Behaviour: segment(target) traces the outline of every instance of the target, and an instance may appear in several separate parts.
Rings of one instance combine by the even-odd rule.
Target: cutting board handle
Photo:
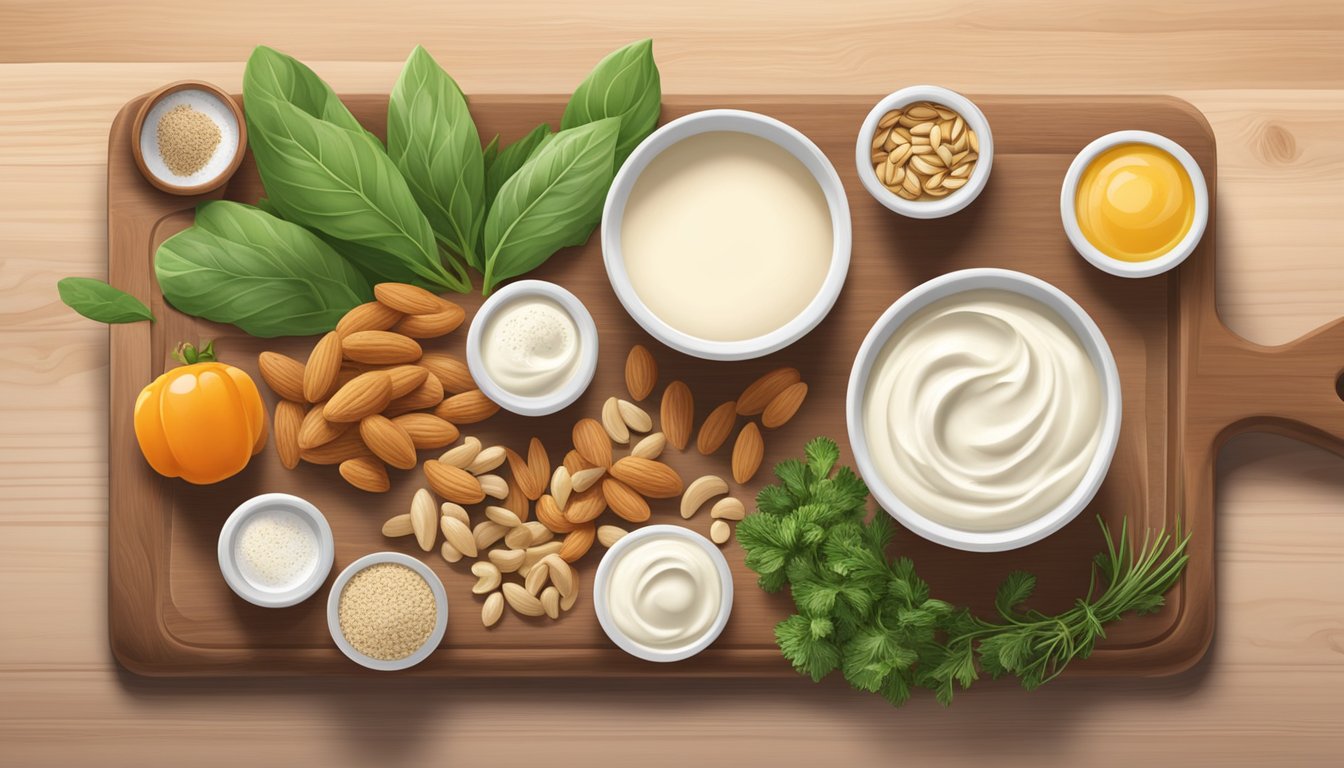
[[[1339,319],[1291,342],[1277,346],[1264,346],[1247,341],[1216,322],[1216,338],[1208,340],[1201,351],[1193,378],[1200,384],[1191,394],[1191,407],[1202,411],[1201,398],[1224,419],[1222,438],[1243,431],[1270,431],[1307,442],[1344,456],[1344,332],[1344,319]]]

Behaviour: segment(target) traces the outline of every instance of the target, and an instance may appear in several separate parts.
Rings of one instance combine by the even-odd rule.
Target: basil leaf
[[[499,136],[497,133],[486,146],[482,149],[483,168],[487,174],[490,168],[495,161],[499,151]]]
[[[155,255],[155,274],[165,298],[180,311],[193,316],[235,325],[252,336],[264,337],[313,335],[330,331],[348,310],[371,299],[373,293],[364,277],[314,234],[298,225],[280,219],[253,207],[228,201],[212,201],[198,207],[194,226],[165,240]]]
[[[431,227],[390,158],[366,136],[313,118],[286,102],[252,101],[248,111],[251,146],[270,204],[288,220],[381,253],[361,266],[384,278],[461,291],[469,290],[463,272],[453,276],[444,269]]]
[[[357,132],[368,133],[329,86],[308,67],[297,60],[266,46],[257,46],[249,58],[245,71],[244,82],[245,96],[252,99],[263,97],[286,101],[314,117]]]
[[[605,197],[614,175],[614,154],[621,120],[610,118],[562,132],[504,183],[486,221],[484,235],[486,262],[483,292],[487,295],[502,280],[525,273],[538,266],[560,248],[585,242],[600,218]]]
[[[543,123],[524,136],[500,151],[486,172],[485,185],[485,203],[487,210],[492,206],[501,188],[508,179],[513,176],[534,153],[538,146],[551,132],[549,125]]]
[[[57,288],[62,302],[84,317],[103,323],[118,324],[148,320],[153,322],[155,318],[149,308],[135,297],[96,279],[80,277],[68,277],[58,281]]]
[[[484,266],[476,252],[479,232],[484,220],[484,165],[479,136],[463,94],[453,79],[440,67],[423,47],[417,46],[408,59],[389,99],[387,152],[409,185],[410,190],[441,242],[479,270]]]
[[[600,62],[574,92],[565,110],[561,124],[562,131],[606,118],[619,117],[621,121],[614,162],[618,168],[638,144],[653,131],[659,118],[661,95],[660,75],[652,55],[652,41],[646,38],[611,53]]]

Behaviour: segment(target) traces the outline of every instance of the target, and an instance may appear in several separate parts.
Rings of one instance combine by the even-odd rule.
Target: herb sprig
[[[737,526],[737,539],[747,553],[746,564],[758,574],[760,586],[771,593],[789,586],[797,612],[776,626],[776,643],[797,671],[818,681],[837,669],[856,689],[878,693],[894,705],[904,704],[916,688],[931,689],[942,704],[951,704],[956,686],[966,689],[982,675],[1015,675],[1028,690],[1055,679],[1075,659],[1086,658],[1105,635],[1105,626],[1130,612],[1149,613],[1162,607],[1165,593],[1178,580],[1188,559],[1185,552],[1190,536],[1174,537],[1164,532],[1145,536],[1136,551],[1129,548],[1125,525],[1114,540],[1103,523],[1106,550],[1096,556],[1088,593],[1066,612],[1053,616],[1023,607],[1035,588],[1035,577],[1025,572],[1011,573],[998,590],[995,602],[1000,621],[989,621],[933,596],[909,558],[888,558],[886,551],[895,531],[888,516],[879,512],[868,519],[868,488],[849,467],[836,468],[839,450],[831,439],[816,438],[805,447],[805,460],[790,459],[775,466],[778,483],[763,488],[757,498],[757,510]]]

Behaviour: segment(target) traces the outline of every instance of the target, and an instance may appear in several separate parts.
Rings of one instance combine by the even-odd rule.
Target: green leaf
[[[614,174],[613,156],[619,120],[607,119],[564,132],[525,163],[501,188],[486,221],[484,239],[486,258],[484,293],[488,294],[503,280],[528,272],[541,264],[560,248],[580,244],[587,239],[600,218],[603,204]]]
[[[489,165],[486,172],[484,185],[485,203],[487,210],[491,207],[504,183],[514,175],[530,158],[543,140],[551,134],[550,125],[543,123],[521,138],[501,150]],[[498,145],[497,135],[492,144]]]
[[[99,280],[81,277],[66,277],[57,282],[57,288],[62,302],[84,317],[103,323],[118,324],[148,320],[152,322],[155,318],[147,306],[136,298]]]
[[[387,151],[401,173],[440,241],[478,270],[484,266],[476,249],[485,214],[484,183],[484,162],[478,133],[460,88],[423,47],[417,46],[408,59],[391,93],[388,106]]]
[[[811,621],[800,615],[793,615],[776,626],[776,639],[784,656],[789,659],[797,670],[811,677],[814,681],[818,681],[837,668],[841,659],[840,651],[834,643],[825,638],[818,638],[813,635]]]
[[[367,256],[361,262],[362,269],[380,279],[412,282],[426,287],[464,291],[471,289],[464,269],[453,262],[454,274],[445,270],[432,228],[392,160],[366,131],[351,129],[340,110],[328,102],[318,105],[313,87],[300,89],[293,103],[287,90],[276,90],[273,61],[288,58],[264,48],[252,54],[243,78],[249,141],[270,205],[289,221],[309,227],[331,237],[360,245]]]
[[[359,273],[313,233],[249,206],[227,201],[213,201],[198,206],[195,225],[165,240],[155,255],[155,273],[165,299],[183,313],[213,321],[233,324],[253,336],[264,337],[313,335],[330,331],[348,310],[373,298],[369,284]]]
[[[819,480],[829,477],[835,464],[839,458],[839,449],[835,441],[824,437],[818,437],[810,441],[805,447],[804,452],[814,480]]]
[[[561,124],[562,131],[608,118],[620,118],[620,128],[615,155],[615,168],[619,167],[638,144],[655,129],[660,112],[661,90],[659,73],[652,54],[652,40],[647,39],[633,43],[613,52],[601,60],[575,91],[566,108]]]
[[[1009,574],[998,588],[995,601],[995,606],[1000,615],[1009,620],[1014,617],[1019,606],[1029,599],[1035,587],[1036,579],[1032,574],[1022,571],[1014,571]]]
[[[293,58],[266,46],[257,46],[249,58],[244,75],[245,106],[250,108],[251,102],[263,98],[288,102],[313,117],[359,133],[367,133],[363,127],[329,86],[304,64]]]
[[[487,174],[490,168],[496,160],[499,150],[499,136],[497,133],[486,146],[482,150],[482,156],[483,168]]]

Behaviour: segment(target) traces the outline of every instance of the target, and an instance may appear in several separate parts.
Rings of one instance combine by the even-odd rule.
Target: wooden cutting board
[[[1088,510],[1065,529],[1036,545],[1009,553],[977,554],[948,550],[900,530],[893,548],[913,558],[937,596],[989,612],[996,584],[1011,570],[1028,569],[1039,576],[1035,606],[1049,612],[1066,608],[1087,589],[1090,561],[1102,545],[1096,515],[1115,530],[1125,515],[1134,527],[1173,527],[1178,518],[1194,532],[1186,575],[1157,615],[1126,618],[1073,674],[1168,674],[1187,668],[1203,655],[1214,629],[1214,462],[1219,444],[1240,430],[1255,427],[1288,433],[1344,454],[1344,412],[1335,383],[1344,364],[1344,321],[1283,347],[1261,348],[1233,335],[1219,322],[1214,301],[1215,216],[1199,248],[1177,272],[1138,281],[1109,276],[1090,266],[1070,248],[1058,219],[1059,184],[1074,154],[1096,136],[1128,127],[1156,131],[1186,146],[1204,170],[1214,202],[1217,165],[1213,134],[1201,114],[1183,101],[1164,98],[985,97],[976,100],[994,126],[997,154],[989,187],[969,209],[946,220],[916,221],[895,216],[872,200],[859,185],[852,162],[855,132],[875,98],[804,96],[797,99],[681,96],[664,99],[663,121],[700,109],[733,106],[773,115],[809,135],[833,161],[849,193],[854,232],[853,260],[844,292],[828,319],[800,342],[763,360],[714,364],[677,354],[650,340],[624,312],[606,281],[598,239],[560,254],[529,276],[559,282],[586,302],[599,326],[602,344],[597,375],[586,396],[560,414],[534,420],[503,413],[465,433],[520,449],[536,434],[558,463],[575,420],[597,415],[606,396],[623,393],[622,365],[630,345],[644,342],[659,360],[663,383],[681,377],[696,394],[697,420],[768,368],[796,365],[812,391],[797,419],[766,436],[766,465],[800,454],[806,440],[818,434],[836,438],[848,463],[843,398],[852,358],[869,327],[892,301],[924,280],[961,268],[995,266],[1020,270],[1047,280],[1073,296],[1100,325],[1119,363],[1125,410],[1120,440],[1108,478]],[[453,676],[761,676],[793,673],[774,645],[772,626],[792,611],[789,598],[759,591],[735,543],[724,548],[734,571],[736,599],[731,622],[715,646],[686,663],[658,665],[633,659],[611,645],[596,623],[589,594],[600,546],[577,564],[585,588],[577,607],[558,622],[508,615],[495,629],[482,628],[467,562],[450,565],[405,539],[387,540],[378,533],[384,519],[407,510],[412,493],[425,484],[418,470],[394,474],[392,492],[375,496],[350,489],[330,466],[285,471],[270,445],[241,475],[214,486],[198,487],[154,474],[139,455],[130,421],[137,391],[168,367],[175,343],[215,339],[220,358],[256,374],[256,354],[271,348],[303,359],[312,339],[256,340],[236,330],[182,315],[166,305],[152,277],[153,252],[163,240],[190,224],[194,203],[216,196],[253,203],[263,193],[250,157],[226,189],[203,198],[178,198],[157,191],[141,178],[131,158],[131,123],[141,99],[125,105],[110,129],[108,194],[110,282],[147,302],[160,321],[111,327],[109,627],[113,652],[125,667],[143,675],[240,675],[374,674],[348,661],[331,643],[325,619],[326,589],[293,609],[262,609],[236,598],[220,577],[215,554],[217,531],[236,505],[259,492],[290,492],[312,500],[328,516],[338,547],[331,577],[363,554],[388,548],[419,556],[445,580],[450,608],[447,632],[437,653],[405,674]],[[557,122],[564,106],[561,97],[485,96],[471,102],[481,133],[512,141],[541,121]],[[727,473],[727,448],[708,458],[691,451],[667,458],[685,477]],[[344,99],[358,118],[381,135],[387,97],[357,94]],[[655,506],[654,519],[708,531],[708,515],[682,522],[672,501]],[[464,330],[426,347],[461,355]],[[747,499],[771,478],[766,470],[735,494]],[[471,316],[480,296],[459,297]]]

